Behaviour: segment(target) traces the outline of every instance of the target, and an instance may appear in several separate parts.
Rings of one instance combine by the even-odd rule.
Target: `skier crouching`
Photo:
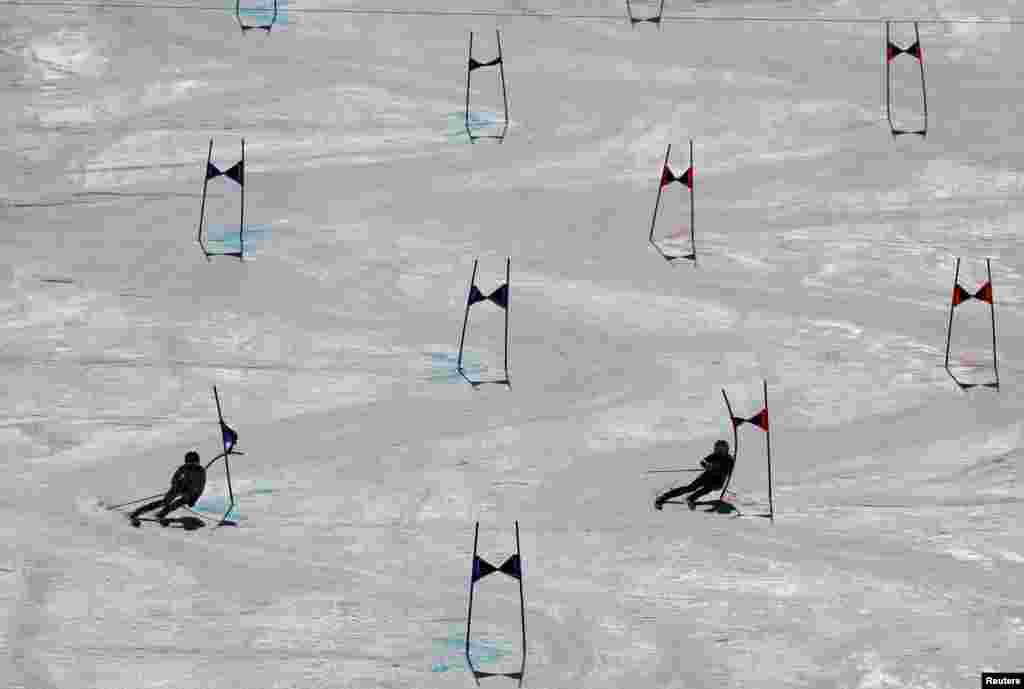
[[[196,451],[189,451],[185,456],[185,463],[178,468],[171,479],[171,488],[163,498],[149,503],[137,509],[130,514],[130,518],[134,526],[140,526],[139,516],[147,512],[161,508],[157,514],[157,518],[163,526],[167,524],[166,518],[169,513],[186,505],[193,507],[204,491],[206,479],[206,470],[200,462],[200,457]]]
[[[724,440],[718,440],[714,446],[714,452],[701,460],[701,465],[705,470],[698,478],[689,484],[669,491],[658,497],[655,501],[654,505],[656,509],[661,510],[664,502],[672,498],[691,493],[685,500],[691,510],[695,509],[696,503],[698,499],[711,492],[722,488],[733,470],[735,458],[729,454],[729,444]]]

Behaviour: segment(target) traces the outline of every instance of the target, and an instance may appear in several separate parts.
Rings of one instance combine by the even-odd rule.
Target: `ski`
[[[201,518],[193,516],[173,517],[169,517],[162,520],[152,517],[134,517],[129,516],[129,522],[138,529],[143,521],[160,524],[163,526],[177,525],[186,530],[195,530],[206,525]]]
[[[707,513],[728,514],[735,518],[754,518],[752,517],[771,519],[773,515],[766,513],[744,513],[734,504],[726,501],[712,500],[698,501],[694,503],[695,507],[710,507],[701,511]],[[672,504],[687,505],[688,503],[684,500],[667,500],[662,504]]]
[[[700,500],[693,503],[694,507],[709,507],[712,509],[702,510],[708,512],[731,513],[737,513],[738,509],[733,504],[723,500]],[[690,505],[686,500],[665,500],[663,504],[671,504]]]

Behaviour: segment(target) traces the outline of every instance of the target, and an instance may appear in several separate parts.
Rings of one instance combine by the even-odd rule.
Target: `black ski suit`
[[[200,463],[193,464],[185,463],[177,469],[171,480],[171,487],[164,497],[136,509],[130,516],[134,518],[158,508],[162,508],[157,514],[157,519],[163,519],[171,512],[185,505],[193,506],[202,494],[205,487],[206,477],[206,470]]]
[[[701,464],[706,470],[690,484],[669,491],[658,498],[659,503],[688,493],[692,493],[687,499],[694,502],[711,492],[723,488],[734,467],[735,459],[730,455],[720,455],[712,453],[703,459]]]

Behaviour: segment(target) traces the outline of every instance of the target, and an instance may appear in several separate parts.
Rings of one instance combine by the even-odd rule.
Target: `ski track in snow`
[[[480,555],[497,564],[514,551],[513,521],[520,522],[527,629],[526,687],[727,686],[951,689],[976,683],[981,670],[1019,670],[1024,614],[1018,469],[1021,460],[1019,212],[1013,65],[1020,62],[1019,26],[922,24],[931,124],[927,140],[889,137],[884,119],[878,24],[626,22],[295,13],[271,34],[240,34],[229,12],[21,7],[1,18],[0,74],[12,135],[0,150],[9,173],[0,200],[6,230],[0,270],[0,367],[5,379],[0,458],[9,471],[0,552],[0,679],[13,689],[273,687],[462,687],[473,681],[461,660],[474,522],[480,520]],[[137,530],[101,505],[161,491],[183,451],[219,452],[212,384],[246,455],[231,458],[240,525],[185,532],[148,523]],[[691,474],[643,475],[651,467],[693,467],[717,437],[732,436],[719,391],[724,387],[740,417],[760,410],[762,378],[769,380],[776,520],[769,523],[763,433],[743,425],[733,490],[740,517],[650,507],[654,496]],[[941,367],[954,257],[960,256],[962,285],[976,290],[991,256],[1003,389],[959,391]],[[246,224],[266,230],[247,261],[204,261],[195,242],[204,150],[212,136],[216,165],[232,165],[246,137]],[[510,255],[510,387],[466,385],[453,369],[473,258],[482,292],[498,286]],[[697,266],[665,263],[645,241],[665,143],[680,168],[694,138]],[[463,112],[466,31],[476,31],[475,57],[488,59],[501,28],[512,123],[504,143],[470,143],[451,124]],[[497,574],[477,583],[472,642],[485,671],[519,669],[518,586]],[[836,2],[815,6],[748,3],[666,8],[669,15],[962,16],[960,6]],[[988,310],[970,301],[956,312],[951,362],[974,380],[990,375]],[[471,310],[464,361],[472,375],[501,375],[503,314],[486,302]],[[474,72],[471,110],[481,122],[503,111],[494,69]],[[232,186],[210,183],[209,227],[235,228],[239,200]],[[614,2],[577,6],[491,1],[479,8],[625,14]],[[657,222],[666,237],[688,222],[687,196],[669,187]],[[208,518],[227,505],[223,465],[214,467],[202,507]],[[978,16],[1015,16],[1012,8],[989,0]]]

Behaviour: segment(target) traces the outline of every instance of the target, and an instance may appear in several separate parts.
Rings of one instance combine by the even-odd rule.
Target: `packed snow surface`
[[[730,2],[667,3],[664,23],[629,26],[622,3],[485,0],[461,5],[395,0],[386,14],[339,12],[372,4],[290,2],[272,33],[239,31],[232,8],[4,4],[0,10],[0,87],[8,126],[0,155],[2,182],[0,457],[6,474],[0,510],[0,685],[14,689],[411,689],[474,686],[463,659],[474,523],[480,521],[479,555],[497,566],[513,553],[518,520],[524,569],[527,688],[951,688],[976,686],[982,670],[1021,671],[1024,654],[1024,531],[1017,473],[1022,461],[1021,137],[1018,113],[1022,26],[921,23],[930,122],[927,137],[890,137],[883,102],[883,17],[1017,17],[1014,3]],[[213,384],[245,455],[230,458],[238,527],[134,529],[108,505],[159,493],[189,448],[210,459],[220,450]],[[696,466],[718,437],[733,440],[720,389],[747,418],[762,409],[762,380],[768,380],[775,520],[756,517],[770,508],[764,432],[745,424],[731,490],[741,516],[652,508],[654,496],[694,475],[643,472]],[[955,259],[971,293],[993,276],[1001,388],[958,389],[942,367]],[[469,386],[454,370],[473,260],[484,295],[501,285],[510,256],[510,385]],[[246,260],[205,259],[195,240],[207,146],[222,171],[236,162],[246,138]],[[505,673],[520,668],[519,586],[498,573],[477,583],[470,650],[480,670]],[[666,144],[674,170],[683,171],[694,140],[696,263],[664,261],[646,241]],[[505,141],[471,141],[464,131],[468,33],[479,61],[494,58],[500,28],[511,118]],[[977,383],[993,378],[989,307],[973,299],[956,309],[949,357],[957,375]],[[471,378],[502,377],[504,315],[487,301],[472,307],[463,362]],[[237,251],[238,186],[211,179],[205,213],[212,243]],[[504,115],[497,69],[473,72],[471,126],[494,132]],[[689,197],[678,183],[665,189],[657,228],[667,241],[688,250]],[[921,89],[915,62],[894,60],[894,116],[914,127]],[[223,462],[214,465],[197,514],[215,521],[228,505]],[[769,17],[780,21],[679,21],[695,17]],[[913,25],[894,23],[893,40],[909,45]]]

